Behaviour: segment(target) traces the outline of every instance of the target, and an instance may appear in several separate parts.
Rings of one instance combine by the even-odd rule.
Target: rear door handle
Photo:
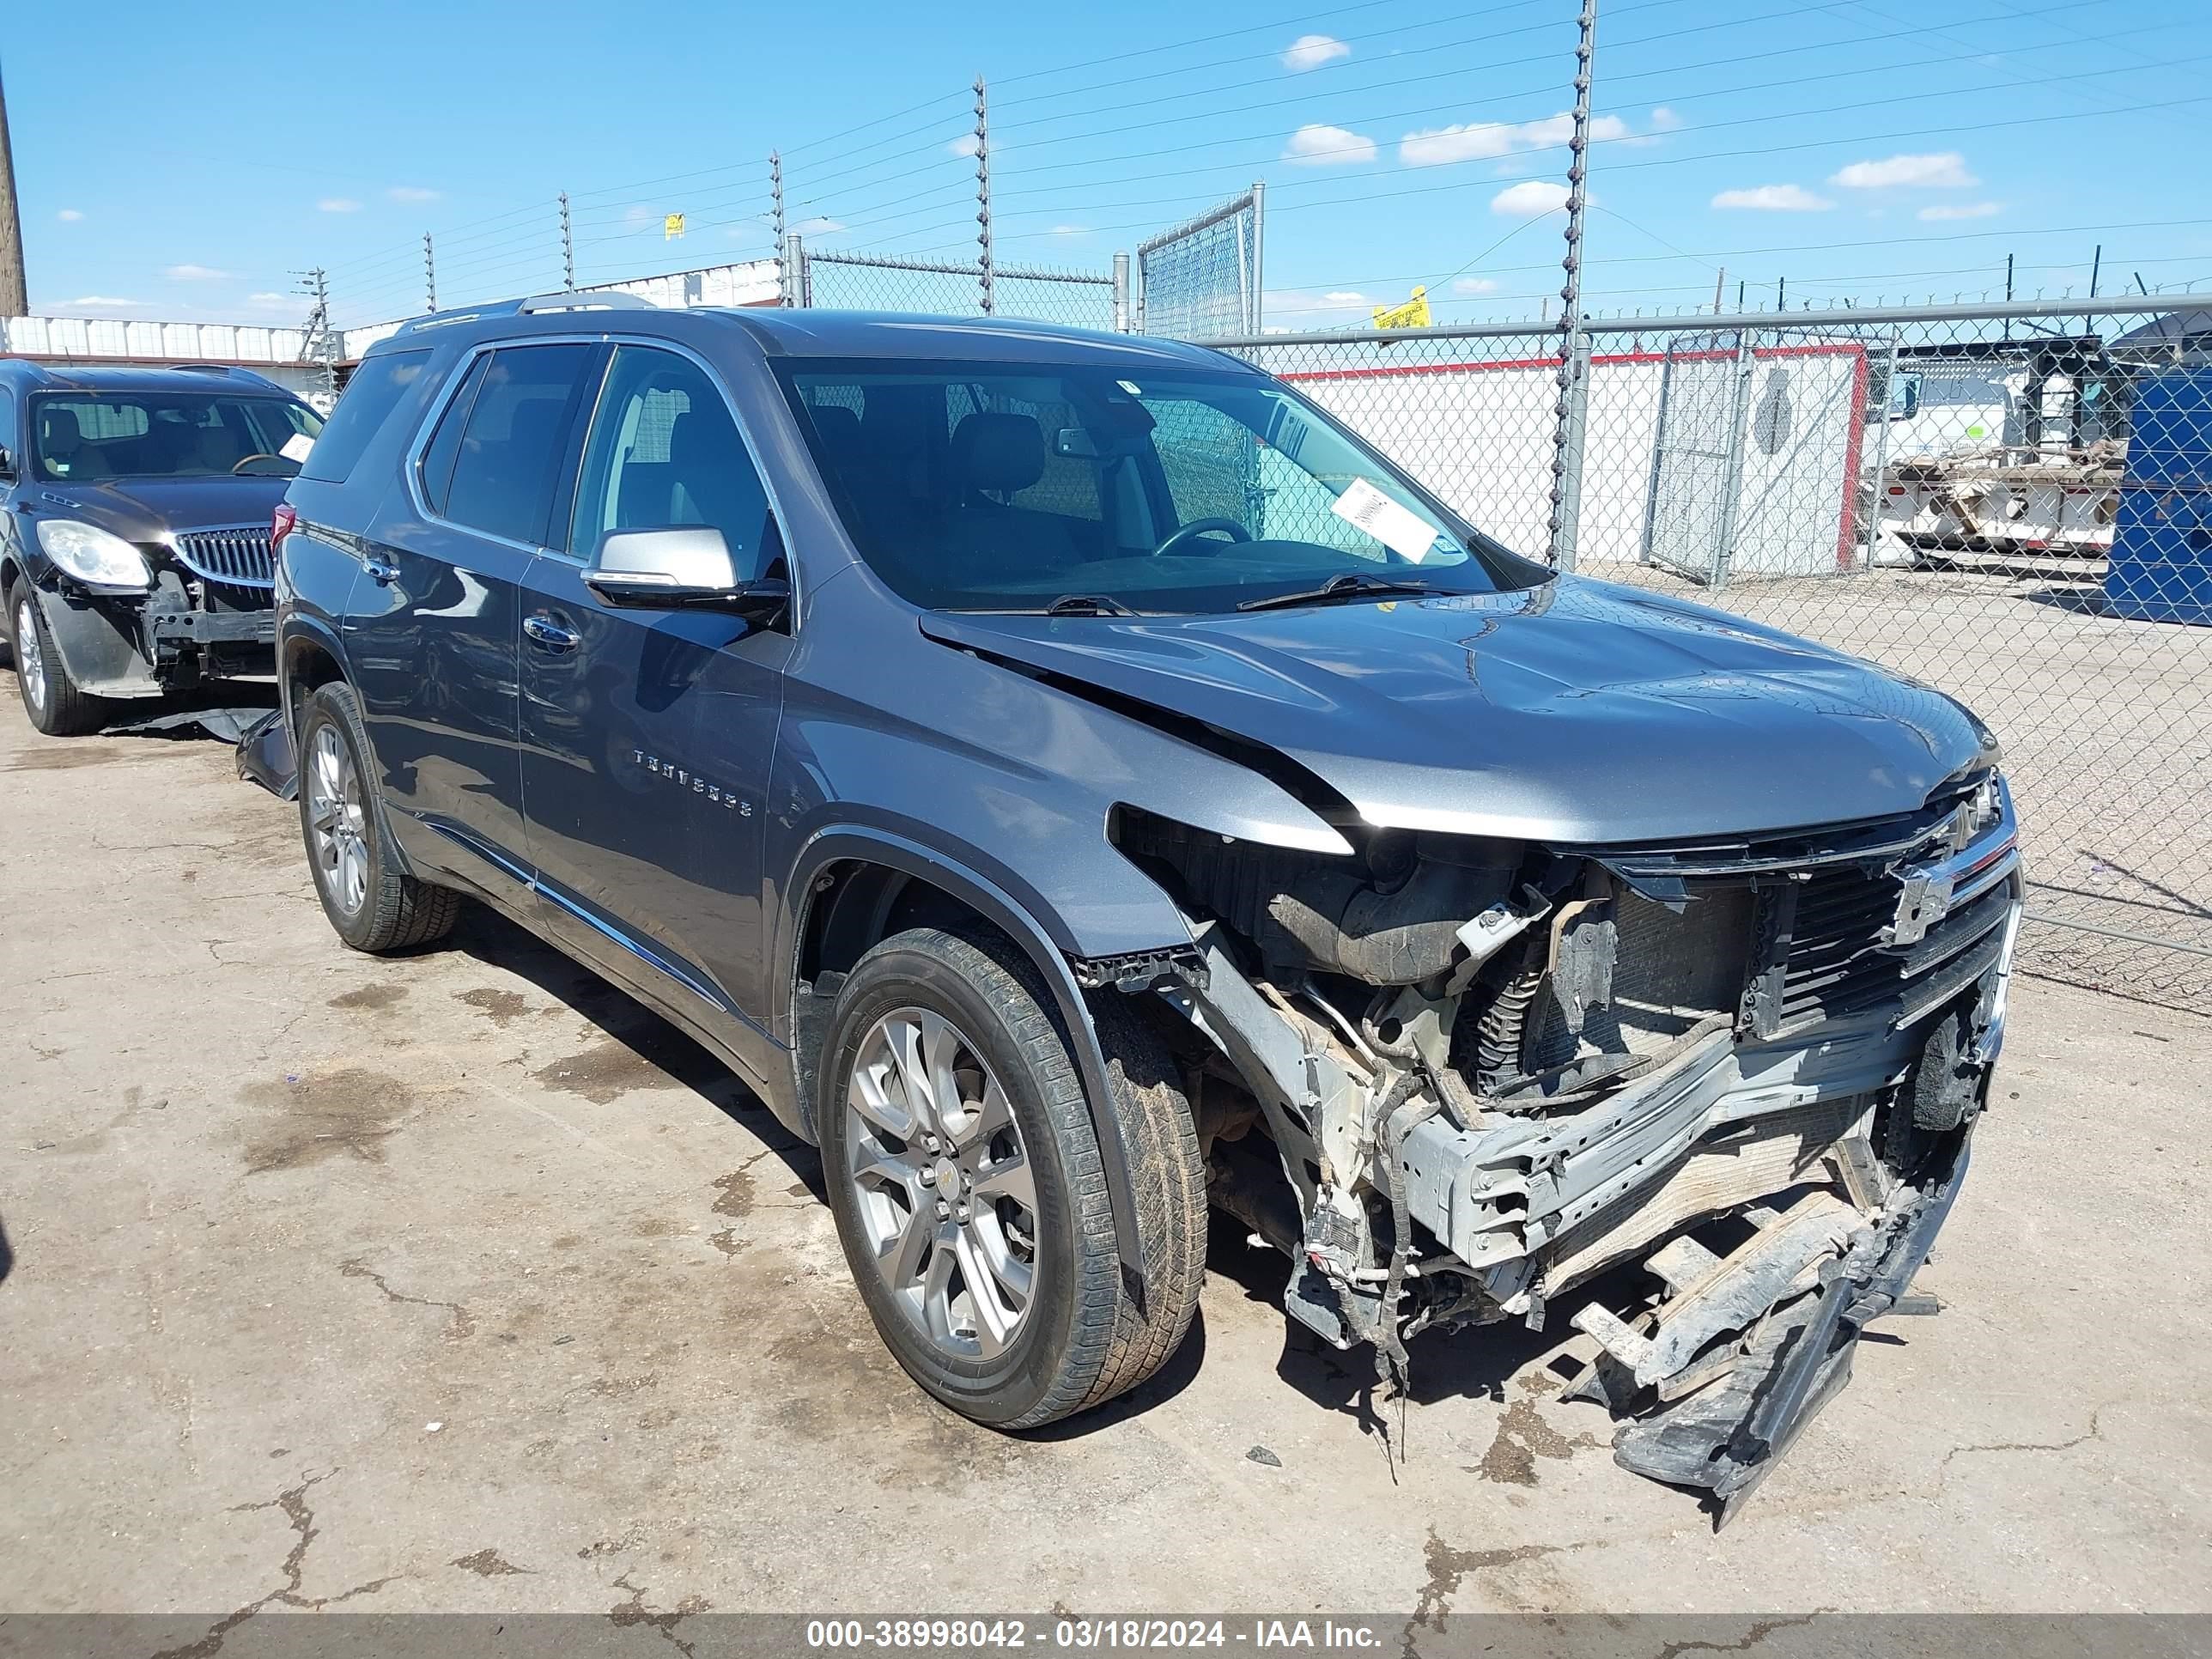
[[[550,653],[560,653],[573,650],[580,642],[580,636],[576,632],[562,627],[543,617],[531,616],[522,622],[523,631],[535,645]]]
[[[362,567],[364,572],[379,585],[388,586],[398,580],[401,573],[397,566],[374,554],[364,556]]]

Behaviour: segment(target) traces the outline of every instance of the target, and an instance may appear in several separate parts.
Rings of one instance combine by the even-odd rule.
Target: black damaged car
[[[272,672],[273,610],[272,513],[322,426],[315,410],[271,380],[246,369],[222,367],[85,368],[0,359],[0,587],[21,697],[33,725],[47,735],[80,735],[116,722],[118,703],[198,689],[208,681]]]

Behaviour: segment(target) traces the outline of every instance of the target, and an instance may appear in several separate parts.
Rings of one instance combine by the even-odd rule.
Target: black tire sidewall
[[[1087,1275],[1066,1166],[1070,1151],[1097,1156],[1079,1085],[1054,1101],[1007,1018],[1042,1007],[1018,980],[1011,988],[1029,1008],[1001,1009],[940,947],[964,944],[946,934],[926,933],[896,936],[865,956],[842,989],[824,1042],[817,1121],[829,1200],[854,1279],[885,1343],[915,1381],[953,1409],[987,1424],[1014,1423],[1062,1385],[1074,1339],[1079,1282]],[[978,1049],[1008,1095],[1034,1178],[1037,1199],[1036,1290],[1016,1340],[1003,1354],[970,1361],[944,1353],[917,1328],[885,1285],[868,1250],[851,1184],[844,1173],[848,1151],[844,1101],[860,1041],[882,1016],[910,1006],[932,1010],[951,1020]],[[1054,1028],[1051,1036],[1065,1060],[1065,1046]],[[1079,1139],[1076,1147],[1066,1145],[1071,1129]]]
[[[386,856],[380,811],[365,749],[359,738],[350,690],[340,682],[318,689],[307,698],[295,745],[301,830],[314,890],[331,927],[346,944],[357,949],[368,949],[375,929],[386,867]],[[368,860],[363,902],[350,917],[329,891],[318,854],[311,820],[312,796],[308,769],[315,733],[325,725],[334,729],[349,752],[362,795],[365,849]]]

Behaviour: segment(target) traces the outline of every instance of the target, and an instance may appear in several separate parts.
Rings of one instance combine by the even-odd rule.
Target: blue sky
[[[1132,0],[1111,9],[977,3],[954,9],[861,0],[825,7],[419,3],[289,9],[106,0],[92,41],[81,9],[15,8],[3,57],[34,311],[181,319],[296,321],[298,270],[327,266],[337,321],[360,324],[422,308],[422,234],[435,234],[442,302],[559,285],[556,191],[570,191],[583,283],[765,255],[768,151],[784,150],[791,222],[824,246],[966,257],[973,248],[970,79],[990,77],[998,259],[1104,269],[1115,251],[1265,178],[1270,324],[1340,325],[1425,282],[1444,317],[1534,316],[1556,289],[1575,0],[1444,0],[1419,13],[1396,0],[1295,10],[1291,0],[1240,0],[1202,9]],[[1606,0],[1601,9],[1587,293],[1597,313],[1710,306],[1719,275],[1767,301],[1785,278],[1790,301],[2000,295],[2010,252],[2021,295],[2086,293],[2093,246],[2104,245],[2103,290],[2212,281],[2212,198],[2192,157],[2212,138],[2212,8],[2176,0]],[[661,215],[687,214],[684,239],[663,240]]]

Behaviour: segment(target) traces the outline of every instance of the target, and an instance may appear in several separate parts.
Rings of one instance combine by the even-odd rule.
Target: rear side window
[[[299,474],[313,481],[343,483],[368,443],[396,409],[404,394],[418,383],[431,355],[428,349],[372,356],[356,368]]]
[[[500,348],[491,355],[470,404],[442,502],[442,515],[459,526],[534,546],[544,540],[554,488],[561,472],[565,441],[586,371],[597,360],[599,348],[584,343]]]

